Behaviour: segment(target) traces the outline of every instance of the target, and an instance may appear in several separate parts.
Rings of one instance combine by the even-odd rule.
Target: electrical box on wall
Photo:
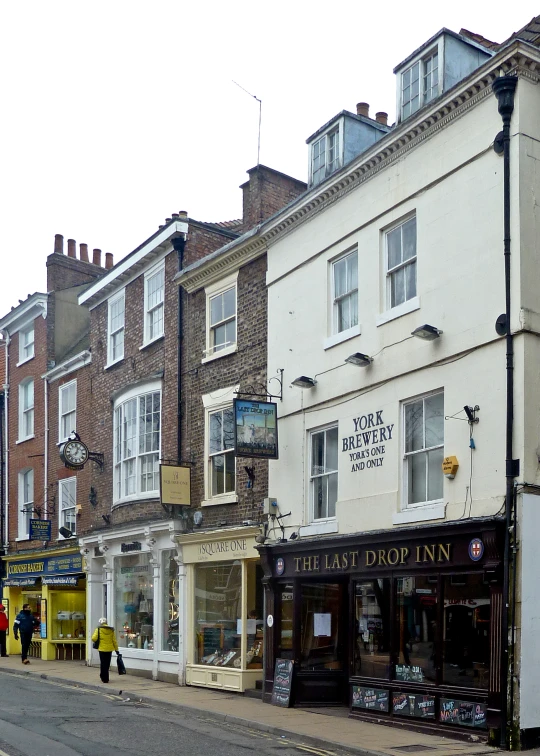
[[[264,514],[268,515],[277,514],[277,499],[275,498],[268,497],[263,500],[263,510]]]

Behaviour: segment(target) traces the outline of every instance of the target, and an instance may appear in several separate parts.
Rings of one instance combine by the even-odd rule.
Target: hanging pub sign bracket
[[[247,385],[244,391],[240,392],[235,392],[237,397],[252,397],[263,398],[267,400],[272,399],[276,399],[283,400],[283,377],[284,369],[279,369],[276,371],[278,375],[272,377],[267,381],[267,385],[260,383],[255,383]],[[277,381],[279,388],[279,394],[274,394],[269,391],[269,385],[273,381]]]

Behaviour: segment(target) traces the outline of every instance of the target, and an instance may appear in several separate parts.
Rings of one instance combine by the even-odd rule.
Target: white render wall
[[[537,495],[524,494],[522,498],[521,515],[521,524],[519,529],[521,568],[521,599],[520,603],[521,615],[521,652],[518,661],[520,668],[519,707],[520,729],[528,729],[540,726],[540,711],[538,705],[540,693],[540,677],[538,673],[540,666],[540,645],[538,641],[540,634],[540,582],[538,578],[538,535],[540,531],[540,501]]]

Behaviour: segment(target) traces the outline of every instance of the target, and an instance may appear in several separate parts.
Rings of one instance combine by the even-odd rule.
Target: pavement
[[[31,660],[29,665],[23,667],[19,655],[0,659],[0,672],[40,678],[110,694],[119,694],[125,699],[196,713],[211,714],[212,718],[280,736],[293,739],[301,745],[327,751],[342,748],[360,756],[403,756],[407,754],[426,756],[477,756],[481,754],[493,754],[497,751],[483,742],[466,742],[438,735],[419,733],[396,727],[371,723],[349,718],[347,709],[319,709],[281,708],[266,704],[258,699],[227,692],[189,686],[183,687],[173,684],[130,675],[119,677],[111,666],[111,682],[107,686],[100,682],[98,669],[81,662]],[[540,749],[527,752],[532,756],[540,753]]]

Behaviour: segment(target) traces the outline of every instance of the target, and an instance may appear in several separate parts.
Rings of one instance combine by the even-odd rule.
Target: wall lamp
[[[443,332],[443,331],[436,328],[428,324],[423,324],[425,325],[420,326],[413,330],[411,335],[425,340],[432,341],[438,338]]]
[[[304,389],[310,389],[316,386],[317,381],[313,378],[306,376],[302,375],[292,381],[292,385]]]
[[[345,359],[345,362],[356,366],[363,367],[367,367],[373,362],[373,358],[365,354],[358,352],[356,352]]]
[[[59,533],[64,539],[68,539],[74,537],[74,533],[66,527],[63,526],[59,528]]]

